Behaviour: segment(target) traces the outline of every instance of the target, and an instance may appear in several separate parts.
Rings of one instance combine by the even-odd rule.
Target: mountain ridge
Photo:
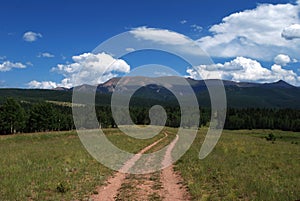
[[[235,86],[243,88],[246,87],[272,87],[293,88],[300,88],[300,87],[295,86],[288,83],[282,80],[277,81],[275,82],[265,83],[245,82],[238,82],[227,80],[219,80],[217,81],[222,81],[224,86]],[[111,88],[115,87],[117,85],[118,81],[122,79],[122,77],[115,77],[97,85],[93,85],[85,84],[74,87],[69,88],[61,87],[57,87],[49,90],[54,90],[65,91],[72,90],[75,88],[90,87],[95,88],[93,87],[97,86],[97,92],[99,88],[106,88],[111,89],[107,92],[112,92]],[[195,80],[197,79],[188,78],[184,78],[191,86],[196,85],[203,86],[207,85],[204,83],[207,81],[213,81],[218,79]],[[167,76],[165,77],[158,77],[153,79],[161,78],[159,79],[169,78],[173,76]],[[125,79],[131,79],[136,77],[138,76],[133,76],[135,77],[125,77]],[[148,77],[143,77],[146,78]]]
[[[225,80],[223,82],[226,92],[228,107],[245,108],[293,108],[300,109],[300,88],[289,84],[283,81],[279,81],[272,83],[266,83],[236,82]],[[0,103],[4,101],[5,97],[12,97],[25,102],[49,101],[68,102],[72,102],[72,95],[74,88],[65,88],[62,87],[54,89],[4,89],[0,89]],[[170,90],[162,86],[153,84],[149,85],[138,85],[138,89],[134,94],[131,100],[131,104],[140,105],[151,105],[155,104],[170,105],[178,105],[176,98]],[[97,105],[110,105],[111,97],[118,82],[122,78],[116,77],[96,86],[84,84],[84,85],[77,86],[78,91],[86,93],[94,93],[96,89],[95,100]],[[205,83],[208,82],[212,83],[218,80],[196,80],[189,78],[185,78],[193,90],[198,100],[199,106],[204,107],[210,107],[210,97]],[[186,92],[184,86],[175,82],[170,85],[171,88],[186,98],[193,94]],[[134,79],[140,81],[135,77],[128,77],[124,79]],[[123,87],[124,93],[126,93],[129,88]],[[154,78],[157,79],[167,79],[167,77]]]

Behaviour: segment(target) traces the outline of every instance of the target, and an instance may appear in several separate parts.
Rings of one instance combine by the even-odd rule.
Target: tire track
[[[171,166],[167,167],[161,171],[161,180],[163,189],[162,189],[160,193],[163,198],[164,201],[186,201],[191,199],[191,197],[188,192],[186,188],[186,187],[183,186],[183,180],[179,174],[174,171],[174,165],[169,165]],[[166,151],[162,164],[163,167],[167,165],[172,163],[172,154],[171,156],[172,151],[176,144],[180,136],[176,135],[176,138],[172,141],[170,145]]]
[[[123,167],[112,177],[111,177],[106,181],[106,185],[98,187],[96,191],[99,193],[94,195],[93,196],[92,194],[91,199],[95,201],[114,201],[118,195],[118,191],[121,187],[126,177],[126,174],[119,172],[122,171],[124,172],[127,171],[134,165],[137,160],[139,160],[143,153],[144,153],[149,150],[163,140],[168,136],[166,132],[165,131],[165,136],[150,145],[146,147],[136,154],[129,160],[125,163]]]

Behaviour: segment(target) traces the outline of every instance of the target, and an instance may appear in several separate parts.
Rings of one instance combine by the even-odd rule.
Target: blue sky
[[[51,88],[59,86],[69,87],[86,82],[93,84],[104,81],[113,76],[126,74],[132,69],[148,61],[169,65],[184,76],[189,76],[196,79],[207,78],[218,78],[239,81],[264,82],[272,82],[281,79],[295,85],[300,85],[299,59],[300,33],[299,7],[297,1],[271,0],[242,0],[222,1],[218,0],[190,1],[163,1],[159,0],[147,1],[113,1],[109,0],[99,1],[86,0],[42,1],[2,0],[0,6],[0,87],[39,88]],[[137,53],[135,57],[114,58],[114,54],[106,55],[100,51],[91,53],[99,44],[116,35],[128,31],[135,37],[157,45],[163,45],[166,49],[176,48],[185,49],[195,43],[209,55],[215,64],[200,63],[192,67],[176,58],[170,59],[169,55],[159,56],[152,52]],[[103,74],[104,62],[117,61],[115,66],[100,79],[99,75]],[[96,73],[86,72],[93,70],[94,65],[99,65]],[[128,43],[128,52],[135,50]]]

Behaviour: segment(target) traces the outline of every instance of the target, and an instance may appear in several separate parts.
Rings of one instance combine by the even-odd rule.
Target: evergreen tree
[[[11,134],[19,132],[22,132],[25,127],[26,117],[24,109],[21,107],[20,103],[15,100],[11,98],[7,98],[3,105],[1,106],[0,111],[0,123],[1,133],[6,134]]]

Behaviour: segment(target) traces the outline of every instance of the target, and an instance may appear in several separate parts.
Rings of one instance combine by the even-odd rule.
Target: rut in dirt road
[[[172,165],[162,170],[154,173],[136,175],[132,174],[124,174],[120,172],[117,172],[114,177],[108,178],[106,186],[102,186],[97,189],[98,194],[91,197],[94,201],[116,201],[149,200],[156,200],[177,201],[190,200],[189,194],[187,190],[183,185],[182,179],[180,175],[175,173],[173,164]],[[152,148],[167,137],[167,133],[166,132],[164,137],[143,149],[126,163],[122,168],[123,172],[125,169],[125,171],[134,166],[139,159],[141,155]],[[176,138],[171,142],[162,159],[159,163],[163,166],[172,162],[172,158],[171,153],[173,149],[179,138],[177,135]],[[151,164],[151,158],[145,162]]]
[[[118,191],[121,187],[124,182],[126,175],[126,174],[119,172],[117,172],[114,176],[110,178],[106,181],[106,185],[102,186],[100,186],[97,190],[98,194],[93,195],[91,198],[94,201],[115,201],[118,194]],[[126,171],[132,167],[135,163],[141,156],[141,154],[142,154],[149,150],[167,137],[167,135],[165,132],[165,136],[157,141],[146,147],[139,152],[132,158],[124,164],[124,165],[121,169],[123,172]]]
[[[183,185],[183,181],[180,175],[174,171],[174,166],[172,165],[161,171],[161,179],[160,179],[163,188],[161,193],[163,193],[163,200],[168,201],[183,201],[190,200],[190,196],[187,190]],[[172,158],[171,154],[173,149],[179,138],[176,134],[176,138],[172,141],[165,154],[162,164],[163,168],[166,164],[168,164],[172,163]]]

